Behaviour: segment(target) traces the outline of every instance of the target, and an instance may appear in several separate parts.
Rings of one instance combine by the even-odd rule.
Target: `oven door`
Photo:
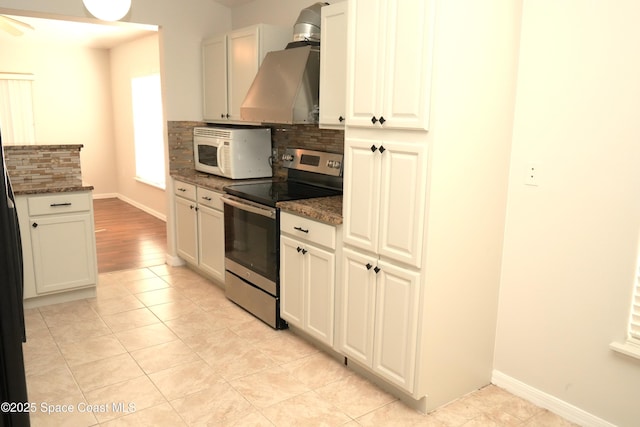
[[[275,297],[278,297],[279,253],[279,235],[277,215],[277,209],[251,202],[231,195],[225,194],[222,198],[224,204],[225,249],[225,265],[226,269],[241,278]]]

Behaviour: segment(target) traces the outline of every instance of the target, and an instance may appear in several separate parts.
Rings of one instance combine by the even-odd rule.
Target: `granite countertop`
[[[171,177],[184,182],[202,187],[213,191],[224,192],[224,187],[233,184],[252,182],[257,182],[267,180],[271,180],[271,178],[260,178],[235,180],[200,172],[193,170],[179,170],[170,172]]]
[[[39,181],[20,182],[12,183],[14,195],[18,196],[23,195],[29,195],[51,193],[63,193],[85,191],[91,191],[95,188],[77,179],[69,179],[67,180]]]
[[[308,199],[278,202],[277,206],[282,210],[312,219],[320,221],[333,225],[339,225],[343,223],[342,208],[343,197],[341,196],[334,196]]]

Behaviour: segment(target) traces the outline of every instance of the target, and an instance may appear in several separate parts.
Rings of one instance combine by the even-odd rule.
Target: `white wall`
[[[640,361],[613,352],[608,348],[610,341],[624,341],[637,260],[638,234],[640,230],[640,152],[640,3],[633,1],[536,0],[524,2],[520,58],[497,334],[494,366],[496,371],[617,425],[637,426],[640,421]],[[523,185],[524,169],[529,161],[539,165],[539,186]]]
[[[36,126],[35,130],[36,142],[40,144],[84,144],[81,154],[84,180],[95,188],[95,193],[115,193],[117,188],[114,178],[116,168],[113,138],[111,93],[110,88],[109,54],[106,50],[48,44],[43,45],[24,42],[18,37],[6,38],[1,44],[0,71],[31,73],[35,74],[33,101]]]
[[[241,28],[259,23],[265,23],[287,27],[291,27],[291,34],[293,39],[293,26],[300,13],[301,10],[316,3],[316,1],[310,0],[255,0],[255,1],[237,6],[232,9],[232,21],[233,29]],[[330,3],[335,3],[346,0],[330,1]]]
[[[127,43],[122,44],[110,50],[111,82],[113,105],[115,144],[117,171],[116,176],[118,195],[122,198],[140,207],[160,218],[166,217],[165,191],[161,189],[140,182],[135,179],[136,173],[136,165],[131,88],[131,82],[132,78],[160,72],[159,51],[159,38],[156,33],[146,37]]]
[[[231,27],[231,10],[211,0],[189,0],[185,2],[170,0],[133,0],[130,14],[122,21],[146,24],[159,25],[161,34],[161,63],[164,70],[166,118],[173,121],[202,119],[201,92],[201,67],[200,44],[202,38],[208,35],[228,31]],[[89,20],[94,20],[84,7],[81,0],[72,1],[66,0],[0,0],[0,8],[14,9],[15,14],[55,15],[59,17],[77,17]]]

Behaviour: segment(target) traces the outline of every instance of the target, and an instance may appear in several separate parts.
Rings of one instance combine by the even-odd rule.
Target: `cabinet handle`
[[[368,263],[366,265],[367,270],[370,270],[373,266],[372,264]]]
[[[188,191],[184,188],[178,188],[177,190],[181,192],[185,192]]]
[[[294,227],[294,229],[300,231],[304,233],[309,233],[309,230],[308,229],[304,229],[300,227],[296,227],[298,226]]]
[[[378,148],[374,145],[373,144],[370,148],[372,152],[375,152],[377,149]]]
[[[38,223],[34,222],[32,225],[33,228],[37,228],[38,227]]]
[[[338,120],[340,121],[338,122],[342,122],[341,123],[345,120],[343,116],[340,116]]]
[[[379,148],[379,152],[382,153],[387,150],[381,145]]]
[[[67,203],[56,203],[50,204],[50,207],[57,207],[70,206],[73,204],[69,202],[65,202]]]
[[[207,196],[203,196],[202,199],[207,201],[211,201],[212,199],[212,198]]]
[[[380,124],[383,125],[386,120],[382,115],[379,120]]]
[[[374,269],[374,271],[377,275],[379,272],[380,270],[381,272],[381,270],[377,265]]]
[[[372,124],[374,124],[375,125],[378,120],[375,116],[372,116],[371,120]]]

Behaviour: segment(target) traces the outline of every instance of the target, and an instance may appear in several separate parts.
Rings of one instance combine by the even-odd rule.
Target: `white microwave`
[[[194,132],[194,153],[195,169],[199,171],[233,179],[260,178],[272,176],[272,168],[270,163],[271,149],[271,128],[234,128],[212,127],[195,127]]]

